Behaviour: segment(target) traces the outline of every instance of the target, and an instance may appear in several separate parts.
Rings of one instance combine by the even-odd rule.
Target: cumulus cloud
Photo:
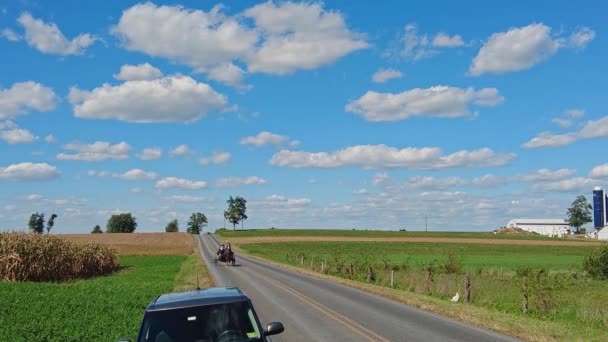
[[[57,178],[60,174],[56,167],[45,163],[40,163],[22,162],[24,163],[12,164],[6,167],[0,167],[0,179],[5,179],[23,181],[43,181]]]
[[[154,148],[147,148],[143,149],[141,153],[137,154],[137,158],[141,159],[142,160],[156,160],[161,158],[162,156],[162,152],[161,148],[157,147],[152,147]]]
[[[379,68],[372,76],[372,81],[376,83],[383,83],[388,81],[392,79],[398,79],[403,77],[403,75],[400,71],[393,69],[387,69]]]
[[[369,47],[367,42],[361,37],[348,29],[342,15],[336,11],[327,11],[318,3],[266,2],[254,6],[235,16],[228,16],[222,12],[222,5],[218,5],[207,11],[187,9],[181,6],[160,6],[150,3],[137,4],[124,11],[117,25],[111,31],[121,39],[123,46],[130,50],[142,52],[152,56],[161,57],[191,66],[195,71],[208,73],[211,78],[232,86],[242,87],[243,70],[235,65],[236,61],[246,64],[249,72],[259,72],[275,74],[288,74],[300,69],[311,69],[332,63],[351,52]],[[246,25],[244,18],[251,19],[254,25]]]
[[[164,198],[172,202],[193,203],[204,202],[209,200],[208,198],[199,196],[181,195],[172,195],[174,196],[169,196]]]
[[[0,139],[10,144],[19,144],[30,143],[37,139],[31,132],[26,129],[16,128],[6,130],[0,130]]]
[[[51,144],[56,142],[56,138],[51,134],[47,135],[44,139],[46,143]]]
[[[519,175],[515,177],[516,180],[530,182],[543,182],[558,181],[566,179],[572,176],[577,172],[573,169],[566,169],[564,168],[556,170],[552,170],[544,168],[538,170],[532,171],[524,175]]]
[[[582,117],[585,113],[585,111],[581,109],[568,109],[570,110],[566,110],[565,113],[566,115],[573,118],[577,118]]]
[[[352,194],[357,195],[365,195],[369,193],[367,189],[363,188],[359,188],[361,189],[357,189],[352,192]]]
[[[32,110],[43,112],[55,109],[57,98],[53,90],[39,83],[31,81],[15,83],[10,88],[4,89],[0,89],[0,120],[9,120],[14,118],[18,115],[22,115],[27,113]]]
[[[167,177],[161,179],[156,182],[155,187],[158,189],[175,189],[194,190],[204,189],[207,185],[207,183],[203,181],[196,181],[174,177]]]
[[[596,181],[590,178],[579,177],[570,178],[554,181],[543,182],[532,185],[532,191],[541,192],[586,192],[593,188],[593,187],[597,185]]]
[[[388,185],[391,181],[391,180],[390,176],[386,173],[376,173],[373,178],[372,180],[372,184],[375,186],[384,186]]]
[[[248,202],[248,206],[253,210],[261,211],[276,212],[284,212],[288,213],[293,212],[300,212],[305,210],[312,202],[312,200],[308,198],[290,198],[285,196],[273,194],[262,199],[254,199]]]
[[[583,127],[580,130],[563,134],[554,134],[550,132],[542,132],[537,136],[522,145],[524,148],[529,148],[557,147],[571,144],[578,140],[585,139],[599,138],[608,137],[608,116],[595,120],[591,120],[585,123]]]
[[[472,115],[469,107],[473,105],[478,106],[495,106],[503,102],[504,98],[500,96],[496,88],[485,88],[478,90],[471,88],[461,88],[445,86],[436,86],[424,89],[417,88],[398,93],[381,93],[373,91],[369,91],[358,99],[352,101],[346,105],[345,110],[361,115],[368,121],[393,121],[406,119],[413,116],[445,117],[450,118],[463,117]]]
[[[432,56],[440,53],[441,49],[458,47],[464,45],[461,35],[455,35],[451,36],[443,32],[439,32],[432,38],[427,34],[419,34],[417,24],[411,23],[405,26],[400,41],[401,47],[398,53],[400,56],[414,61]],[[389,51],[389,55],[394,53]]]
[[[440,178],[430,177],[416,176],[408,178],[404,185],[406,189],[434,189],[441,190],[453,187],[462,186],[468,183],[460,177],[450,177]]]
[[[591,170],[590,175],[592,177],[600,178],[604,178],[608,177],[608,163],[604,163],[606,164],[599,165],[595,167]]]
[[[20,41],[22,38],[21,36],[14,31],[8,28],[4,28],[1,32],[0,30],[0,35],[9,41],[16,42],[16,41]]]
[[[476,177],[472,180],[472,184],[476,186],[488,188],[501,186],[505,183],[505,179],[501,177],[490,174],[486,174],[478,177]]]
[[[71,160],[94,161],[94,162],[108,160],[123,160],[128,158],[128,154],[132,147],[124,141],[113,145],[109,142],[97,141],[91,144],[85,144],[77,142],[67,144],[62,147],[66,150],[74,152],[72,153],[60,153],[57,155],[57,159],[62,160]]]
[[[40,19],[36,19],[30,14],[25,12],[16,20],[25,28],[25,39],[30,46],[44,53],[60,55],[76,55],[83,54],[89,46],[90,46],[99,38],[87,33],[79,35],[70,40],[66,38],[55,23],[46,23]]]
[[[568,47],[563,38],[554,38],[551,34],[551,28],[541,23],[537,23],[518,28],[512,28],[505,32],[494,33],[484,44],[472,62],[469,71],[469,75],[478,76],[485,73],[499,74],[529,69],[536,64],[554,55],[560,48]],[[570,45],[577,48],[581,48],[587,45],[594,37],[594,32],[586,28],[574,33],[570,39]]]
[[[150,172],[135,168],[130,170],[123,173],[116,173],[112,175],[112,177],[121,179],[126,180],[153,180],[157,178],[157,174],[153,172]]]
[[[553,124],[554,123],[558,126],[562,128],[568,128],[572,126],[573,124],[572,120],[571,119],[563,118],[556,118],[552,119]]]
[[[277,166],[297,168],[311,167],[318,168],[333,168],[354,166],[372,169],[377,168],[439,169],[461,167],[500,166],[505,165],[515,158],[516,154],[497,154],[489,148],[483,148],[476,150],[462,150],[445,156],[440,149],[436,147],[415,148],[411,147],[400,149],[384,145],[355,145],[333,152],[318,152],[314,153],[301,151],[282,150],[272,156],[270,164]]]
[[[172,75],[161,78],[150,80],[136,80],[128,81],[116,86],[105,84],[90,91],[81,90],[75,87],[71,88],[68,97],[76,117],[91,119],[113,119],[122,121],[142,123],[175,122],[194,122],[205,116],[212,111],[226,109],[227,103],[226,97],[212,89],[209,85],[197,81],[188,76],[178,75]]]
[[[217,150],[219,151],[215,151],[212,155],[208,157],[204,157],[199,159],[199,164],[204,165],[215,164],[215,165],[228,163],[231,158],[231,153],[225,151]]]
[[[181,156],[185,156],[189,155],[194,154],[194,151],[189,148],[187,144],[182,144],[169,151],[169,155],[170,157]]]
[[[569,46],[573,48],[579,49],[583,49],[595,38],[596,32],[587,27],[583,27],[578,30],[572,33],[568,39]]]
[[[314,69],[327,64],[331,64],[342,57],[355,51],[368,48],[368,44],[363,37],[349,30],[342,15],[337,11],[326,11],[321,3],[302,3],[286,2],[278,4],[269,1],[255,6],[245,11],[243,15],[253,19],[257,27],[262,33],[262,44],[246,57],[249,71],[276,74],[288,74],[300,69]]]
[[[254,136],[248,136],[241,139],[239,143],[246,145],[251,145],[256,147],[260,147],[270,145],[279,146],[288,145],[292,147],[299,145],[299,141],[295,140],[290,140],[289,136],[277,134],[267,131],[263,131]]]
[[[261,185],[266,184],[266,180],[263,179],[256,176],[252,176],[248,177],[241,178],[237,177],[230,177],[218,179],[216,182],[216,187],[237,187],[247,185]]]
[[[566,110],[563,114],[564,117],[560,117],[552,119],[552,122],[556,124],[558,126],[562,128],[568,128],[572,126],[577,119],[582,117],[584,114],[584,110],[576,109],[569,109],[571,110]]]
[[[114,75],[115,79],[126,81],[143,80],[152,80],[157,79],[163,76],[162,72],[157,68],[148,63],[136,65],[125,65],[121,66],[119,74]]]

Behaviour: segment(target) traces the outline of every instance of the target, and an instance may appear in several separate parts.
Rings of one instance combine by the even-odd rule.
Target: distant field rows
[[[224,236],[224,241],[236,244],[263,243],[311,242],[406,242],[429,243],[450,243],[473,244],[510,245],[551,246],[570,246],[593,247],[597,246],[600,242],[565,240],[537,240],[507,239],[468,238],[430,237],[351,237],[329,236],[271,236],[249,237],[241,237],[233,235],[235,237],[229,236]]]

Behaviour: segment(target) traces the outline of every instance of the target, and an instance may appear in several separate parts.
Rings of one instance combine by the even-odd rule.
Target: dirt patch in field
[[[193,239],[191,234],[185,233],[106,233],[102,234],[63,234],[57,236],[73,241],[94,241],[108,245],[116,249],[120,255],[189,255],[193,253],[194,249]]]
[[[396,242],[415,242],[448,243],[462,243],[485,244],[518,245],[564,246],[586,246],[593,247],[598,245],[599,241],[561,241],[539,240],[492,239],[458,238],[435,238],[419,237],[421,238],[409,237],[379,238],[355,237],[319,237],[294,236],[290,237],[251,237],[229,238],[222,238],[227,242],[235,244],[256,243],[304,242]]]

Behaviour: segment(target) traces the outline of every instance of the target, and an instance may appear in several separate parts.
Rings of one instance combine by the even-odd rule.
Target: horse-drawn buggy
[[[235,266],[236,262],[236,260],[233,252],[230,247],[226,247],[222,246],[218,251],[216,254],[216,256],[213,261],[216,265],[218,262],[222,262],[230,266]]]

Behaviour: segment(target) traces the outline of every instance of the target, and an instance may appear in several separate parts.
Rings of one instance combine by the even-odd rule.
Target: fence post
[[[367,279],[367,281],[369,284],[372,280],[373,276],[373,271],[371,267],[372,266],[368,266]]]
[[[470,274],[468,273],[466,273],[465,278],[465,282],[464,287],[465,285],[465,301],[466,303],[470,303],[471,298],[470,287],[471,287]]]
[[[394,288],[394,270],[391,270],[391,288]]]
[[[427,270],[426,269],[424,275],[424,279],[425,289],[428,294],[430,291],[431,275],[431,271]]]
[[[350,262],[349,267],[350,278],[353,279],[355,278],[354,269],[354,267],[352,263],[351,264]]]
[[[526,314],[528,313],[529,306],[528,305],[528,291],[527,280],[528,279],[524,278],[522,287],[523,297],[523,313]]]
[[[301,265],[303,265],[304,259],[304,255],[301,255]]]

